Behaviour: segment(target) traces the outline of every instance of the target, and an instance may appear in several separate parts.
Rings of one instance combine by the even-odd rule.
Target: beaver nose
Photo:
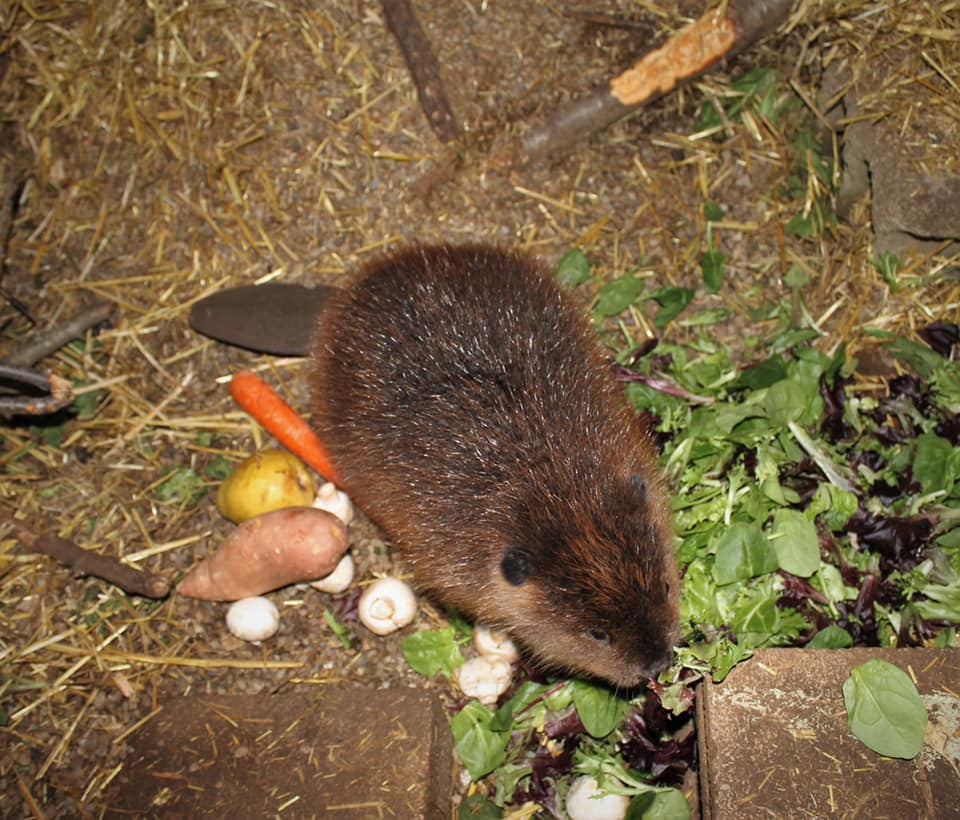
[[[645,676],[652,679],[656,678],[663,671],[671,665],[673,658],[672,653],[668,653],[660,656],[650,663],[647,668]]]
[[[651,679],[655,678],[672,664],[674,659],[674,651],[672,646],[668,646],[664,648],[660,648],[649,658],[647,663],[642,667],[642,677]]]
[[[632,688],[640,685],[650,679],[655,679],[661,672],[673,663],[673,651],[671,647],[648,658],[644,662],[631,664],[627,667],[615,682],[624,687]]]

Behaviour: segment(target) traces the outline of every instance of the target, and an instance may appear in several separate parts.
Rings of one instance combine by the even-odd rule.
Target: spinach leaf
[[[654,325],[658,328],[664,327],[684,309],[692,299],[694,295],[693,289],[681,287],[661,287],[649,295],[662,307],[654,316]]]
[[[854,668],[842,687],[849,728],[866,745],[883,756],[911,759],[918,754],[922,745],[927,719],[925,706],[913,682],[905,672],[887,661],[873,659]]]
[[[645,287],[643,280],[635,273],[629,273],[607,283],[599,290],[597,302],[594,309],[596,317],[601,318],[613,316],[624,310],[638,299],[644,291]]]
[[[794,575],[805,578],[811,576],[820,565],[820,556],[819,539],[814,524],[802,514],[794,510],[782,508],[775,512],[770,536],[770,540],[776,552],[780,568]]]
[[[616,696],[607,688],[582,680],[574,680],[573,685],[573,701],[581,721],[589,734],[596,738],[603,738],[621,723],[626,713],[628,702]]]
[[[816,633],[812,639],[807,643],[806,647],[812,649],[841,649],[853,647],[853,639],[849,632],[845,629],[836,625],[831,624]]]
[[[461,761],[475,782],[493,771],[504,761],[506,747],[510,737],[510,731],[492,731],[491,724],[494,713],[478,701],[470,701],[451,721],[456,751]]]
[[[702,254],[701,265],[703,280],[707,290],[710,293],[717,293],[721,287],[724,269],[725,257],[722,251],[712,246]]]
[[[573,248],[565,253],[558,263],[556,276],[561,285],[571,289],[585,282],[590,276],[590,265],[584,253],[579,248]]]
[[[949,494],[953,488],[958,473],[958,460],[957,451],[950,442],[933,433],[924,433],[916,438],[913,468],[914,476],[919,483],[924,494],[940,491]]]
[[[717,584],[724,585],[775,571],[778,567],[777,555],[758,524],[735,522],[722,532],[716,544],[716,558],[713,570],[713,577]]]
[[[624,820],[687,820],[690,816],[690,807],[682,792],[676,789],[663,791],[651,792],[639,795],[632,800]]]

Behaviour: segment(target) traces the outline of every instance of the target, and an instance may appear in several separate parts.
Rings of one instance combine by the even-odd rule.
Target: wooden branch
[[[0,364],[0,379],[17,382],[44,391],[45,395],[35,396],[15,395],[0,395],[0,416],[10,416],[19,414],[30,415],[43,415],[57,411],[71,402],[74,397],[73,389],[70,383],[62,378],[50,373],[41,373],[29,369]]]
[[[27,367],[46,357],[74,339],[81,337],[89,328],[94,327],[107,319],[114,308],[110,303],[96,302],[64,322],[48,330],[36,333],[30,342],[6,358],[3,363],[13,366]]]
[[[431,126],[442,142],[449,142],[459,137],[461,131],[448,102],[440,75],[439,64],[429,40],[413,11],[408,0],[380,0],[387,24],[400,46],[406,63],[416,85],[421,106]]]
[[[660,48],[648,53],[630,68],[586,96],[557,111],[553,117],[523,136],[518,147],[517,163],[541,160],[565,149],[584,136],[610,125],[638,108],[670,91],[679,84],[705,72],[722,60],[754,44],[786,20],[795,0],[730,0],[724,14],[723,7],[709,11],[697,20],[681,29]]]
[[[77,576],[87,575],[97,577],[112,583],[128,593],[155,599],[166,597],[170,589],[169,583],[163,576],[145,573],[110,556],[103,555],[81,548],[73,542],[51,533],[36,534],[21,521],[5,511],[0,509],[0,524],[7,524],[12,528],[18,540],[30,550],[51,556],[72,569]]]

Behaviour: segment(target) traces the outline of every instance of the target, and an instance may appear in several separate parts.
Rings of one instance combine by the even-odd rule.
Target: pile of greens
[[[746,367],[734,366],[729,352],[701,336],[693,351],[665,345],[640,365],[643,372],[627,388],[631,400],[644,411],[655,411],[667,440],[664,452],[666,469],[676,485],[674,516],[684,574],[682,614],[690,629],[681,664],[720,679],[754,648],[783,645],[822,647],[919,645],[935,637],[939,645],[955,645],[960,610],[960,530],[956,530],[960,473],[960,363],[907,339],[890,339],[888,352],[918,373],[890,378],[885,395],[856,392],[843,346],[832,359],[808,344],[808,334],[787,329],[770,340],[767,356]],[[938,326],[928,332],[949,332],[956,341],[957,329]],[[667,393],[655,386],[665,382],[677,388]]]

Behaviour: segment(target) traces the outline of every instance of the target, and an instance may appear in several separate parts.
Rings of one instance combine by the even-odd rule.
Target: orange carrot
[[[230,382],[230,392],[236,402],[284,446],[333,483],[340,485],[341,479],[326,449],[316,434],[286,401],[263,380],[252,372],[243,370],[236,373]]]

